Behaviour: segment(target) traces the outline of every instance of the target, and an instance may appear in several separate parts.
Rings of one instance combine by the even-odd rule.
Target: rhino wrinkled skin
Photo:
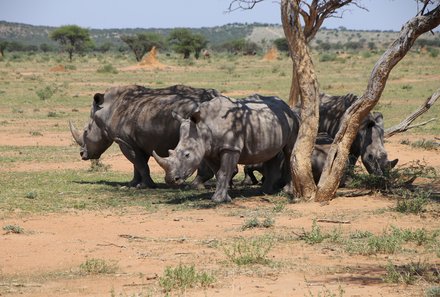
[[[353,168],[360,156],[363,163],[369,174],[382,175],[397,164],[398,160],[389,161],[384,145],[384,126],[382,113],[374,112],[368,114],[361,124],[355,139],[350,149],[350,153],[348,163],[349,168]],[[315,182],[318,182],[324,166],[330,146],[339,129],[344,113],[354,102],[358,97],[350,93],[344,96],[331,96],[324,94],[320,94],[320,110],[319,131],[312,157],[312,170]],[[262,174],[262,164],[257,164],[244,167],[245,177],[242,184],[254,184],[259,183],[252,171],[258,171]],[[344,185],[345,175],[341,181],[341,185]],[[298,109],[294,110],[299,113]]]
[[[292,149],[297,136],[298,128],[298,119],[294,113],[284,101],[276,97],[267,97],[256,95],[244,99],[236,100],[222,96],[217,97],[208,102],[201,103],[198,109],[188,118],[175,115],[181,121],[179,142],[175,150],[170,151],[170,157],[162,158],[153,151],[153,156],[166,172],[166,183],[180,184],[193,173],[203,158],[215,174],[217,179],[216,190],[211,200],[218,202],[230,201],[231,199],[227,192],[231,178],[236,171],[237,164],[247,164],[264,163],[265,171],[273,173],[268,175],[263,184],[263,192],[270,193],[274,191],[275,183],[281,178],[282,172],[273,168],[281,168],[276,155],[283,150],[285,160],[289,160]],[[288,166],[284,166],[287,170],[282,174],[289,174]]]
[[[349,165],[352,169],[360,156],[363,163],[369,174],[383,175],[397,164],[398,159],[389,162],[387,153],[384,146],[384,128],[383,115],[379,112],[374,112],[368,114],[362,121],[355,139],[350,148]],[[338,131],[345,111],[357,100],[357,96],[350,94],[343,96],[331,96],[323,94],[320,97],[320,107],[319,132],[326,132],[330,137],[334,138]]]
[[[162,156],[168,156],[168,150],[173,148],[178,144],[180,123],[172,115],[172,111],[184,115],[188,115],[196,109],[199,103],[210,100],[220,94],[214,89],[201,89],[180,85],[159,89],[151,89],[136,85],[109,88],[104,94],[99,93],[95,94],[92,105],[90,121],[81,134],[70,122],[70,128],[75,141],[81,146],[80,153],[83,160],[98,159],[110,146],[114,141],[118,144],[123,154],[134,166],[134,175],[130,185],[141,188],[149,187],[154,189],[156,185],[151,178],[149,168],[147,163],[153,150]]]

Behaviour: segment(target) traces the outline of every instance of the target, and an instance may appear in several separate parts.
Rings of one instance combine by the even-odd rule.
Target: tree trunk
[[[289,105],[291,108],[295,108],[300,100],[299,96],[299,83],[296,69],[293,67],[292,75],[292,79],[290,91],[289,96]]]
[[[303,33],[299,16],[299,6],[300,0],[282,0],[281,5],[281,11],[283,28],[290,47],[293,64],[293,72],[297,73],[299,95],[301,98],[301,123],[298,134],[297,140],[293,149],[291,160],[291,167],[294,195],[303,199],[309,200],[315,198],[316,186],[313,178],[311,166],[311,157],[318,129],[319,113],[319,97],[318,84],[311,57],[307,46],[305,37]],[[291,97],[288,102],[293,102],[297,99]]]
[[[389,75],[392,69],[406,54],[420,35],[437,27],[440,23],[440,6],[437,7],[425,15],[420,15],[415,17],[405,24],[396,40],[391,45],[375,65],[371,74],[366,91],[345,113],[339,131],[335,137],[334,141],[328,154],[327,160],[320,179],[315,199],[317,201],[326,201],[333,198],[337,190],[340,178],[342,177],[344,166],[348,156],[349,149],[354,139],[361,121],[376,104],[380,98],[386,84]]]

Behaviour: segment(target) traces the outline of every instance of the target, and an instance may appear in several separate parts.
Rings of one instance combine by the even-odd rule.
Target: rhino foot
[[[220,195],[216,193],[211,197],[212,201],[219,203],[231,202],[232,200],[231,198],[227,193],[226,196]]]
[[[145,189],[149,188],[153,189],[157,188],[157,185],[154,183],[150,184],[144,183],[138,183],[134,185],[130,185],[130,187],[134,187],[138,189]]]

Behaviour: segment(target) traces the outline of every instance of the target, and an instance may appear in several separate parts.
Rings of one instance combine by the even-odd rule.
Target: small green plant
[[[106,73],[117,74],[118,72],[118,70],[111,64],[107,64],[97,69],[97,72],[100,73]]]
[[[89,171],[94,172],[105,172],[109,170],[111,166],[109,165],[107,165],[101,162],[100,159],[91,159],[90,167]]]
[[[315,218],[312,223],[312,227],[311,231],[305,231],[303,228],[303,232],[304,233],[299,236],[300,240],[304,240],[307,243],[313,245],[313,244],[317,244],[323,242],[327,237],[328,239],[329,235],[322,232],[320,227],[317,223]]]
[[[402,213],[407,213],[418,214],[426,211],[426,207],[429,201],[432,192],[421,190],[417,190],[413,192],[406,190],[401,190],[398,195],[399,197],[396,204],[395,211]]]
[[[42,100],[46,100],[51,98],[54,95],[55,91],[56,90],[49,86],[47,86],[43,88],[36,91],[37,96]]]
[[[425,297],[440,297],[440,286],[433,286],[435,287],[431,287],[427,289],[426,289],[425,293]]]
[[[163,276],[159,278],[159,285],[163,288],[165,292],[169,292],[175,289],[179,289],[183,294],[188,288],[192,288],[197,286],[206,287],[210,285],[215,282],[215,277],[211,274],[206,273],[208,272],[197,272],[194,265],[189,265],[179,264],[176,268],[166,267],[165,271]]]
[[[49,111],[47,115],[47,117],[52,118],[58,117],[59,115],[57,112],[53,111]]]
[[[84,263],[80,264],[80,272],[83,274],[89,275],[106,274],[111,274],[115,273],[117,269],[117,265],[114,263],[109,263],[105,260],[103,259],[91,258],[92,259],[87,259]]]
[[[325,53],[320,55],[319,60],[321,62],[328,62],[335,61],[337,58],[336,54],[332,53]]]
[[[38,193],[34,191],[29,191],[31,192],[26,193],[25,197],[29,199],[33,199],[37,198],[38,194]]]
[[[411,147],[417,148],[421,148],[427,150],[435,150],[439,148],[440,148],[440,146],[438,142],[432,140],[428,140],[422,139],[423,140],[418,140],[414,142],[411,143]]]
[[[420,261],[416,262],[412,262],[406,265],[402,265],[398,266],[389,261],[386,267],[386,274],[383,281],[390,283],[396,283],[413,284],[420,280],[423,280],[429,282],[439,282],[440,278],[439,272],[436,267],[432,267],[424,261]]]
[[[274,224],[274,219],[270,217],[266,217],[262,222],[257,218],[259,217],[252,217],[252,218],[246,221],[241,228],[243,230],[245,230],[255,228],[269,228],[273,226]]]
[[[28,133],[32,136],[43,136],[43,134],[41,132],[37,131],[31,131]]]
[[[22,234],[24,233],[24,229],[21,227],[17,225],[7,225],[3,227],[3,230],[6,231],[6,234],[12,233],[17,234]]]
[[[230,247],[224,247],[224,251],[227,257],[234,263],[238,265],[245,265],[260,264],[267,265],[270,261],[267,257],[267,255],[272,248],[274,244],[274,238],[267,236],[260,237],[248,239],[241,237],[235,240]]]

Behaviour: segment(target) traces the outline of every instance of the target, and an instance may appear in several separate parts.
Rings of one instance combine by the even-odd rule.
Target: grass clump
[[[413,188],[412,183],[419,177],[434,179],[438,176],[435,168],[427,165],[419,161],[409,162],[406,167],[394,168],[390,170],[383,175],[379,176],[372,174],[352,174],[352,179],[349,184],[349,187],[358,188],[363,188],[375,190],[380,190],[385,193],[393,194],[397,190],[408,188]]]
[[[108,165],[107,165],[101,162],[100,159],[91,159],[91,161],[89,171],[92,172],[107,172],[110,168],[112,166]]]
[[[427,297],[440,297],[440,286],[433,286],[435,287],[431,287],[427,289],[426,288],[425,295]]]
[[[242,226],[241,228],[243,231],[248,229],[259,228],[269,228],[273,226],[274,224],[274,219],[270,217],[266,217],[262,222],[258,217],[252,217],[252,218],[247,220]]]
[[[81,274],[91,275],[106,274],[111,274],[115,273],[117,269],[117,265],[114,263],[108,263],[106,260],[102,259],[93,258],[87,260],[79,266]]]
[[[317,244],[323,242],[325,239],[330,237],[330,235],[322,232],[320,227],[317,223],[316,220],[313,220],[312,227],[310,231],[305,231],[303,228],[303,232],[299,237],[299,239],[302,240],[311,245]]]
[[[438,283],[440,280],[440,274],[438,268],[434,266],[430,265],[424,261],[423,262],[419,260],[418,262],[412,262],[408,264],[404,265],[396,265],[389,261],[386,267],[386,274],[383,279],[385,282],[392,283],[403,283],[409,285],[415,284],[418,281],[422,281]]]
[[[36,95],[43,101],[51,98],[54,94],[56,90],[53,88],[49,86],[47,86],[43,88],[36,91]]]
[[[410,143],[411,147],[416,148],[421,148],[427,150],[435,150],[439,148],[440,148],[440,144],[435,141],[431,140],[421,139],[423,140],[418,140]]]
[[[163,276],[159,278],[159,283],[166,293],[176,289],[180,290],[182,293],[186,291],[186,289],[191,288],[198,286],[203,287],[207,287],[215,282],[215,277],[212,275],[205,272],[197,272],[194,265],[188,265],[179,264],[176,268],[168,267],[165,270]]]
[[[13,233],[14,234],[22,234],[24,233],[24,229],[21,227],[17,225],[7,225],[2,228],[6,233],[7,234]]]
[[[105,65],[97,69],[97,72],[100,73],[104,73],[117,74],[118,72],[118,70],[111,64],[105,64]]]
[[[266,265],[270,263],[270,261],[267,256],[274,244],[274,239],[268,236],[259,237],[248,239],[241,237],[235,240],[230,247],[224,247],[224,251],[229,260],[230,260],[237,265],[248,265],[259,264]]]
[[[408,213],[417,214],[422,213],[426,211],[426,207],[429,201],[432,192],[427,191],[419,190],[412,192],[408,190],[402,190],[398,193],[400,193],[396,206],[394,210],[398,212],[408,214]]]

